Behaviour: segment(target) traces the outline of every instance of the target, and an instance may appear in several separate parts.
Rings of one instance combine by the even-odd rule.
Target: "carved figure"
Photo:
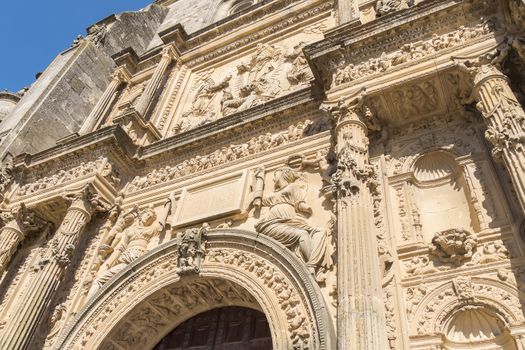
[[[228,74],[221,82],[215,83],[213,79],[209,78],[203,83],[197,92],[193,101],[190,111],[185,112],[176,123],[173,129],[174,133],[184,132],[216,120],[216,114],[212,110],[212,104],[217,94],[228,86],[232,76]]]
[[[108,281],[115,275],[146,253],[148,244],[153,237],[157,235],[164,229],[167,217],[173,200],[169,198],[165,205],[165,211],[163,216],[159,218],[152,208],[145,209],[141,214],[135,217],[135,221],[116,236],[111,245],[113,252],[105,264],[108,269],[101,269],[98,274],[88,294],[88,298],[93,295]]]
[[[307,191],[307,186],[304,179],[292,169],[285,166],[276,170],[274,174],[274,180],[275,192],[266,197],[262,197],[262,205],[270,208],[268,213],[257,223],[255,227],[257,232],[264,234],[278,241],[296,253],[312,269],[317,266],[325,265],[327,257],[326,251],[327,247],[326,234],[322,228],[310,226],[301,214],[311,214],[311,209],[305,202]]]
[[[291,85],[301,85],[306,84],[313,79],[313,75],[310,69],[307,61],[305,57],[302,52],[303,47],[304,49],[305,43],[301,42],[296,45],[288,52],[283,56],[292,62],[292,67],[287,74],[287,78]]]
[[[210,225],[205,224],[200,228],[192,228],[185,230],[177,239],[178,241],[177,273],[182,274],[193,272],[198,273],[200,269],[201,256],[204,252],[204,248],[203,235]]]

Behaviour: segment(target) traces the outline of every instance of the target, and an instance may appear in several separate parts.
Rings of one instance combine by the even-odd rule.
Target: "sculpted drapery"
[[[130,212],[123,216],[123,220],[118,220],[115,228],[116,234],[111,244],[111,254],[98,272],[94,281],[88,294],[90,296],[94,295],[106,282],[133,262],[145,254],[147,251],[148,244],[153,237],[159,234],[164,229],[167,216],[171,208],[172,199],[170,197],[165,204],[163,213],[160,218],[152,208],[146,208],[140,215],[136,214],[135,220],[129,225]],[[124,229],[127,220],[129,226]]]
[[[324,260],[328,258],[326,253],[327,249],[327,240],[324,228],[311,226],[303,216],[311,213],[311,208],[305,203],[307,192],[307,185],[303,177],[292,169],[288,167],[281,167],[274,172],[274,184],[275,192],[266,197],[262,197],[262,206],[269,207],[268,213],[262,217],[255,227],[257,232],[264,234],[278,241],[293,251],[312,269],[323,264]]]

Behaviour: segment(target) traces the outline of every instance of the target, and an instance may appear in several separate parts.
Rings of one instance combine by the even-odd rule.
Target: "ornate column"
[[[5,224],[0,231],[0,275],[4,272],[10,262],[20,243],[30,234],[36,232],[41,232],[45,227],[49,227],[50,224],[39,218],[22,204],[21,206],[3,214],[3,220]]]
[[[33,271],[22,283],[22,292],[17,303],[13,305],[13,309],[9,314],[6,326],[0,339],[0,348],[6,350],[18,350],[30,348],[31,339],[38,323],[42,322],[42,318],[48,306],[49,301],[53,300],[54,295],[60,285],[65,272],[77,247],[80,236],[86,224],[90,221],[92,213],[96,210],[102,209],[102,205],[97,195],[92,193],[88,185],[81,193],[68,197],[72,201],[60,226],[51,240],[41,254],[41,258],[37,265],[33,267]]]
[[[369,110],[362,106],[362,95],[350,103],[341,103],[331,111],[336,120],[335,132],[336,140],[337,170],[332,176],[337,198],[338,237],[337,255],[338,263],[338,313],[337,317],[338,339],[338,349],[361,350],[387,350],[386,328],[379,259],[373,217],[372,191],[377,187],[373,167],[369,164],[367,128],[365,121],[370,117]]]
[[[177,57],[176,51],[171,44],[163,49],[161,58],[152,76],[135,106],[135,110],[143,117],[144,117],[151,102],[165,74],[167,68],[171,61]]]
[[[131,75],[127,68],[123,66],[121,66],[114,71],[112,75],[112,79],[102,96],[97,103],[89,115],[84,122],[82,126],[79,131],[79,134],[82,135],[91,132],[94,128],[104,116],[105,111],[115,97],[117,91],[121,84],[125,82],[129,82],[131,78]]]
[[[525,212],[525,112],[510,86],[508,77],[504,75],[496,65],[490,63],[465,66],[473,78],[474,86],[472,96],[477,102],[476,106],[483,116],[487,127],[485,137],[494,146],[492,153],[495,159],[503,161],[510,176],[523,212]]]

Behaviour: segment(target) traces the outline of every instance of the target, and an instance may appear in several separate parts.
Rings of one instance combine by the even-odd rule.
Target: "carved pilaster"
[[[336,107],[329,109],[336,122],[335,130],[336,142],[337,170],[332,177],[336,190],[338,227],[338,349],[370,349],[382,350],[387,349],[386,329],[379,259],[373,221],[372,191],[378,189],[373,168],[369,163],[367,128],[366,120],[371,117],[367,108],[362,105],[362,96],[349,103],[340,102]]]
[[[353,22],[359,20],[360,15],[359,13],[358,0],[337,0],[338,8],[338,23],[341,25],[349,22]]]
[[[40,232],[51,225],[50,224],[36,216],[33,212],[29,210],[22,204],[21,206],[3,214],[3,220],[5,224],[0,231],[0,275],[4,272],[11,260],[21,242],[29,235],[35,232]]]
[[[163,49],[162,55],[160,61],[157,66],[153,74],[135,107],[135,110],[143,117],[144,117],[153,98],[156,92],[159,87],[167,68],[172,61],[177,57],[177,53],[171,44]]]
[[[508,77],[501,72],[495,58],[490,62],[468,62],[462,66],[472,75],[474,87],[472,97],[477,102],[476,107],[480,111],[487,126],[485,137],[493,146],[492,153],[495,159],[503,161],[509,173],[523,212],[525,212],[525,112],[510,86]],[[493,57],[488,55],[483,58]]]
[[[79,129],[79,134],[82,135],[90,132],[94,129],[96,125],[100,123],[103,117],[105,112],[115,97],[118,89],[122,83],[127,83],[131,79],[131,75],[126,67],[122,66],[117,68],[112,75],[112,79],[106,89],[102,96],[97,103],[91,112],[84,122],[80,130]]]
[[[37,325],[41,321],[50,300],[53,300],[54,295],[61,283],[65,271],[71,261],[72,256],[76,249],[81,234],[85,226],[89,222],[94,211],[104,209],[103,205],[98,196],[92,192],[88,185],[82,192],[66,197],[71,200],[71,204],[60,226],[47,246],[43,251],[38,265],[34,267],[34,272],[28,275],[25,280],[21,281],[23,291],[18,300],[13,306],[13,310],[8,313],[9,321],[0,338],[0,349],[25,349],[30,347],[31,339]]]

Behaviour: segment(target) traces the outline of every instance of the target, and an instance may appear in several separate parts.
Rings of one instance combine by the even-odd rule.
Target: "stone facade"
[[[88,33],[59,55],[26,92],[0,92],[0,211],[0,349],[151,349],[179,325],[201,313],[221,307],[235,306],[259,310],[266,316],[274,349],[428,350],[447,349],[525,349],[525,128],[525,3],[521,0],[238,0],[158,0],[141,11],[110,16],[88,28]]]

